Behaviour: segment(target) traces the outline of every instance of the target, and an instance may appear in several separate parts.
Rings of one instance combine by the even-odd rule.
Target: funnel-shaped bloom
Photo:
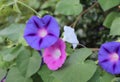
[[[59,36],[60,30],[59,26],[57,22],[52,16],[48,15],[47,15],[42,18],[40,18],[36,16],[32,16],[28,21],[26,25],[26,27],[24,33],[24,37],[27,43],[33,48],[37,50],[39,50],[45,48],[46,48],[52,45],[58,40]]]
[[[110,73],[115,74],[120,74],[120,42],[108,42],[104,44],[103,44],[100,49],[98,55],[99,65],[105,70]]]
[[[63,40],[68,42],[72,44],[73,48],[75,49],[79,43],[79,42],[77,38],[77,37],[73,28],[69,26],[64,26],[64,35]]]
[[[60,38],[56,43],[49,47],[44,50],[43,59],[44,61],[47,65],[50,70],[56,70],[62,66],[66,59],[66,54],[65,50],[66,46],[65,48],[65,44]]]

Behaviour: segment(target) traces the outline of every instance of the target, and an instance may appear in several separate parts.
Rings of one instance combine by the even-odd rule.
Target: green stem
[[[2,5],[2,8],[1,6],[0,11],[6,7],[7,7],[14,4],[14,2],[12,2],[5,5]]]
[[[84,45],[79,43],[78,45],[82,46],[84,48],[88,48]]]
[[[40,16],[39,13],[32,8],[28,5],[20,1],[18,1],[16,2],[26,7],[31,10],[36,14],[39,16]]]
[[[17,1],[19,0],[14,0],[16,9],[17,9],[17,13],[18,11],[21,15],[21,12],[18,6]]]

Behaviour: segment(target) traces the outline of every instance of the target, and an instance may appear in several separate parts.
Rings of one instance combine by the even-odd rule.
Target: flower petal
[[[59,38],[52,36],[48,35],[44,38],[43,39],[43,40],[40,46],[41,49],[49,47],[55,43],[58,39]]]
[[[79,43],[79,40],[78,42],[77,37],[73,28],[69,26],[64,26],[64,33],[63,40],[68,42],[72,44],[74,49],[75,48],[76,48]]]
[[[42,20],[43,19],[36,16],[33,16],[28,20],[27,25],[29,25],[28,27],[31,25],[32,25],[33,29],[37,28],[38,29],[44,27],[45,24],[44,24],[44,21]],[[29,24],[30,24],[30,25]]]
[[[44,18],[43,16],[43,20],[46,20],[43,22],[46,22],[46,26],[49,34],[50,33],[51,33],[55,36],[59,37],[60,29],[60,28],[57,22],[52,16],[48,15],[47,14]]]
[[[47,65],[50,70],[56,70],[62,66],[66,59],[65,45],[65,44],[60,38],[56,43],[49,47],[44,50],[43,59],[44,61]],[[56,53],[55,53],[57,49],[59,51],[61,51]],[[57,59],[56,57],[57,54]],[[58,54],[59,54],[59,55],[58,56]]]
[[[26,25],[26,27],[24,33],[24,37],[27,43],[33,48],[37,50],[42,50],[40,49],[46,48],[52,45],[58,40],[60,32],[60,29],[57,22],[52,16],[48,15],[47,15],[42,18],[36,17],[38,16],[32,16],[28,21]]]
[[[102,44],[102,46],[100,48],[98,55],[99,64],[103,69],[112,74],[120,74],[120,69],[119,71],[120,67],[120,52],[119,48],[120,46],[120,42],[109,42]]]
[[[35,36],[24,36],[25,39],[28,44],[30,45],[39,37]],[[34,44],[37,45],[39,44]],[[33,48],[32,45],[31,47]]]

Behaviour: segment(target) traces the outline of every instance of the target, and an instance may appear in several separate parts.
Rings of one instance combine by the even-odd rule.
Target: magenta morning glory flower
[[[44,62],[45,62],[50,70],[56,70],[62,66],[66,59],[66,54],[65,49],[66,47],[64,41],[63,42],[60,38],[56,43],[49,47],[44,50],[43,57]]]
[[[98,56],[99,64],[103,69],[112,74],[120,74],[120,42],[109,42],[102,44],[102,45],[99,51]]]
[[[60,29],[58,24],[54,17],[50,16],[51,15],[47,15],[42,18],[40,18],[36,16],[32,16],[28,21],[26,25],[26,27],[24,33],[24,37],[27,43],[33,48],[37,50],[39,50],[45,48],[46,48],[52,45],[58,40],[60,32]]]

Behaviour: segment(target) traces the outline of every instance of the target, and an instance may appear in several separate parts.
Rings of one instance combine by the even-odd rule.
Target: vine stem
[[[100,49],[98,48],[88,48],[90,49],[93,51],[98,51]],[[78,45],[84,47],[82,48],[87,48],[85,45],[79,43]]]
[[[32,8],[26,4],[22,2],[17,0],[17,4],[18,3],[24,6],[33,11],[36,15],[40,16],[39,13]]]
[[[98,51],[100,49],[98,48],[89,48],[93,51]]]
[[[87,12],[98,4],[98,2],[95,2],[92,6],[85,10],[81,13],[80,14],[75,21],[76,22],[74,22],[69,26],[72,26],[74,29],[76,25],[79,20],[80,20],[81,16]]]
[[[79,43],[78,45],[84,48],[88,48],[84,45]]]
[[[6,7],[10,6],[14,4],[14,2],[11,2],[11,3],[4,5],[2,5],[2,8],[1,6],[0,11]]]

